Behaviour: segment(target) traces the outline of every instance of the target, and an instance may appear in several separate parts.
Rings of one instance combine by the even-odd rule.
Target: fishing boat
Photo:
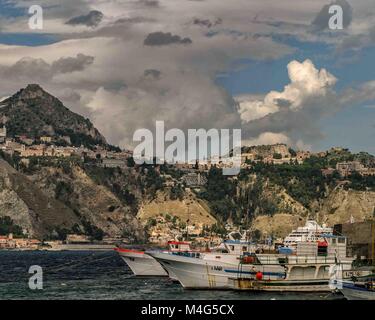
[[[174,273],[169,273],[145,250],[132,249],[124,248],[114,248],[136,276],[151,276],[166,277],[168,276],[173,279],[176,280]],[[168,244],[169,249],[161,252],[178,252],[187,251],[191,250],[189,242],[177,241],[169,241]]]
[[[339,263],[336,268],[336,278],[333,284],[333,288],[335,291],[339,291],[344,295],[346,299],[351,300],[375,300],[375,278],[374,267],[365,266],[351,270],[342,270],[342,267]]]
[[[339,263],[342,272],[352,269],[352,265],[354,258],[346,256],[346,243],[347,239],[345,237],[328,234],[324,236],[324,241],[312,242],[298,242],[295,251],[289,254],[265,254],[267,255],[258,254],[254,255],[254,265],[261,265],[266,269],[270,266],[279,265],[285,267],[285,277],[278,279],[267,278],[266,274],[259,274],[258,277],[244,277],[240,274],[236,277],[230,278],[230,285],[233,289],[242,290],[293,292],[328,292],[332,291],[331,280],[336,277],[336,267]]]
[[[223,242],[219,247],[213,249],[209,252],[150,252],[150,255],[156,259],[167,271],[174,274],[184,288],[197,289],[206,289],[210,288],[221,289],[230,289],[228,279],[232,276],[240,273],[244,276],[249,277],[255,276],[258,272],[262,272],[271,278],[276,279],[285,276],[285,271],[283,267],[279,266],[269,266],[266,271],[262,266],[255,266],[251,264],[240,264],[241,256],[245,255],[245,260],[251,263],[253,258],[246,255],[256,250],[256,245],[248,241],[241,239],[237,240],[231,239]]]
[[[370,279],[366,281],[344,281],[346,280],[341,281],[341,285],[340,292],[344,295],[346,299],[351,300],[375,300],[375,277],[372,279]]]
[[[277,253],[262,253],[255,244],[241,240],[224,242],[226,252],[194,253],[190,252],[182,253],[171,253],[155,252],[151,254],[154,258],[162,264],[166,270],[174,273],[184,288],[204,288],[276,291],[330,291],[329,282],[331,274],[330,270],[338,261],[342,264],[345,270],[351,268],[353,258],[346,258],[346,238],[330,234],[326,234],[323,241],[316,242],[312,241],[307,242],[297,241],[296,250],[289,250],[286,254],[284,249]]]

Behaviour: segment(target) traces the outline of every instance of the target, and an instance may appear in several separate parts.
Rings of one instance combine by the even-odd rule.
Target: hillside
[[[179,218],[180,221],[185,223],[188,222],[193,225],[202,226],[210,226],[216,223],[216,219],[211,214],[205,203],[196,198],[194,193],[188,191],[184,193],[183,199],[170,199],[168,192],[158,192],[157,197],[149,201],[144,201],[137,215],[142,222],[145,223],[150,219],[154,218],[160,215],[168,215]]]
[[[52,197],[64,203],[73,210],[79,221],[80,231],[91,236],[97,236],[101,234],[116,237],[123,237],[140,240],[144,239],[144,233],[142,228],[138,221],[135,217],[135,213],[131,205],[127,205],[123,202],[107,187],[94,181],[79,165],[73,165],[72,166],[63,168],[55,167],[44,167],[34,172],[30,177],[33,182],[48,193]]]
[[[70,229],[75,224],[80,222],[72,210],[61,202],[51,197],[43,190],[37,186],[24,175],[20,173],[13,168],[4,160],[0,159],[0,217],[9,217],[13,220],[14,224],[22,228],[26,234],[41,238],[50,235],[55,231],[62,228]]]
[[[375,157],[365,152],[353,153],[343,148],[335,148],[315,154],[302,151],[297,152],[283,144],[264,146],[242,147],[246,154],[246,165],[236,177],[224,176],[221,169],[214,166],[209,170],[200,172],[208,183],[197,187],[186,188],[184,177],[187,173],[171,165],[154,166],[148,165],[138,166],[117,149],[110,153],[108,161],[119,161],[121,168],[116,166],[108,168],[104,167],[102,157],[93,152],[91,157],[74,154],[61,157],[46,154],[21,158],[22,152],[14,150],[10,152],[5,142],[0,153],[7,162],[0,159],[0,226],[4,232],[11,230],[41,238],[55,238],[64,239],[67,233],[85,234],[94,239],[100,239],[104,236],[121,237],[137,241],[145,241],[150,234],[163,233],[167,238],[169,229],[173,228],[173,236],[183,233],[190,227],[197,227],[196,235],[215,232],[226,234],[224,227],[229,225],[252,229],[257,236],[269,236],[282,237],[298,226],[303,224],[308,217],[329,224],[344,223],[353,218],[357,221],[362,221],[372,216],[375,210]],[[11,97],[0,103],[0,116],[6,123],[8,139],[22,134],[37,139],[42,135],[54,137],[69,136],[73,145],[92,147],[97,144],[111,148],[90,121],[70,111],[58,100],[36,85],[30,85]],[[336,167],[336,163],[355,161],[359,170],[342,175]],[[273,160],[282,160],[275,164]]]
[[[63,103],[56,98],[45,91],[38,84],[31,84],[0,103],[0,121],[6,124],[8,135],[13,136],[19,135],[33,138],[37,138],[43,136],[49,136],[53,137],[64,136],[70,137],[71,143],[75,146],[83,145],[90,147],[97,144],[102,145],[106,145],[106,140],[93,125],[89,120],[71,111],[63,105]]]

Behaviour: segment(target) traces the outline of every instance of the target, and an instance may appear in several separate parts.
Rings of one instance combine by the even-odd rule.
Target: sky
[[[192,129],[209,128],[242,128],[243,145],[286,143],[297,149],[324,150],[334,146],[346,147],[356,152],[365,151],[375,154],[375,7],[372,0],[233,0],[229,1],[215,0],[0,0],[0,99],[10,96],[30,83],[38,83],[46,90],[60,99],[73,111],[88,117],[110,142],[125,148],[134,147],[133,132],[141,128],[155,129],[155,120],[164,120],[167,128]],[[29,7],[37,3],[43,8],[43,29],[37,30],[29,28]],[[329,28],[329,7],[338,4],[343,10],[343,29],[333,30]]]

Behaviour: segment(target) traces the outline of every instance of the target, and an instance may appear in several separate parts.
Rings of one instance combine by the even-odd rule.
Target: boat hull
[[[229,280],[232,277],[255,277],[258,271],[262,272],[271,279],[281,278],[285,276],[284,268],[279,267],[275,267],[266,272],[253,265],[240,266],[239,264],[221,262],[187,257],[164,253],[152,253],[152,255],[156,260],[162,264],[167,271],[175,274],[178,280],[184,288],[189,289],[232,289]]]
[[[230,286],[235,290],[258,291],[287,292],[329,292],[333,290],[330,288],[328,280],[298,280],[266,281],[260,281],[248,279],[236,279],[232,278],[230,281]]]
[[[375,300],[375,291],[372,291],[362,287],[359,287],[354,284],[350,282],[343,282],[342,287],[339,291],[344,295],[346,299],[351,300]]]
[[[121,257],[131,270],[136,276],[154,276],[165,277],[169,275],[164,268],[151,256],[145,252],[125,249],[118,249],[117,251]]]

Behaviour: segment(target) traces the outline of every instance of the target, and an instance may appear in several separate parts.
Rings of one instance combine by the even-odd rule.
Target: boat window
[[[338,243],[342,243],[340,244],[345,243],[345,238],[339,238],[338,241]]]
[[[247,246],[243,246],[242,249],[243,251],[247,251]]]
[[[234,247],[235,246],[231,245],[229,247],[231,251],[234,251]]]
[[[336,239],[332,239],[332,244],[336,244]]]

